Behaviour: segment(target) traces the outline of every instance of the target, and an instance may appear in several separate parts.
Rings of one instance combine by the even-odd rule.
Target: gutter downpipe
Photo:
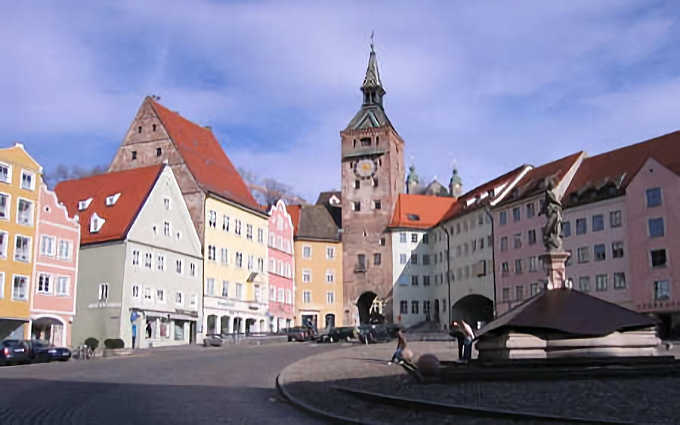
[[[497,296],[496,279],[495,246],[494,223],[493,217],[490,210],[490,208],[487,204],[484,208],[484,210],[491,223],[491,232],[492,242],[491,246],[492,250],[492,267],[493,289],[493,318],[495,319],[497,316]]]
[[[452,319],[451,293],[451,287],[450,264],[450,235],[448,230],[447,230],[446,226],[442,226],[447,238],[447,249],[446,253],[447,265],[447,270],[446,277],[447,275],[448,295],[447,309],[448,311],[448,321],[447,326],[450,326]]]

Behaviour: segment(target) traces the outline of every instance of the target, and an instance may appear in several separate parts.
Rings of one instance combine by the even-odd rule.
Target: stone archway
[[[362,294],[357,301],[356,305],[359,313],[360,324],[373,323],[383,323],[385,319],[383,313],[384,302],[372,291],[367,291]]]
[[[482,325],[493,320],[493,302],[488,298],[481,295],[474,294],[472,295],[467,295],[456,302],[452,307],[452,320],[463,320],[470,324],[474,329],[478,329],[478,325]]]
[[[52,316],[41,316],[32,320],[31,331],[31,336],[34,338],[44,340],[56,345],[60,345],[64,346],[66,343],[66,331],[63,319]]]

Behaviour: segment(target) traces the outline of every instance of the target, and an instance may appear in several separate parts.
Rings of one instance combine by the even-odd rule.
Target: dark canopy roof
[[[617,331],[640,329],[656,325],[654,318],[633,311],[573,289],[556,289],[543,291],[489,323],[479,331],[478,336],[488,332],[499,333],[510,330],[518,331],[531,334],[537,332],[556,332],[576,336],[602,336]]]

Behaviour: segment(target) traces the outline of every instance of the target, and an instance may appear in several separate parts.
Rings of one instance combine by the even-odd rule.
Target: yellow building
[[[33,266],[33,244],[36,243],[35,236],[39,191],[42,168],[24,149],[23,145],[17,144],[11,148],[0,149],[0,338],[27,338],[30,332],[29,319],[29,312]]]
[[[319,329],[345,325],[348,320],[343,310],[342,244],[340,239],[339,228],[327,206],[321,205],[287,207],[295,228],[295,324],[311,324]]]
[[[268,306],[268,275],[266,269],[268,262],[268,216],[265,212],[248,208],[209,193],[205,203],[204,264],[204,324],[203,328],[205,333],[236,333],[265,332],[269,329]]]

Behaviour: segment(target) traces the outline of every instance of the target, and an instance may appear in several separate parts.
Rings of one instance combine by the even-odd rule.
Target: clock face
[[[362,159],[355,164],[354,171],[357,176],[363,179],[370,178],[376,173],[377,165],[374,160],[370,159]]]

